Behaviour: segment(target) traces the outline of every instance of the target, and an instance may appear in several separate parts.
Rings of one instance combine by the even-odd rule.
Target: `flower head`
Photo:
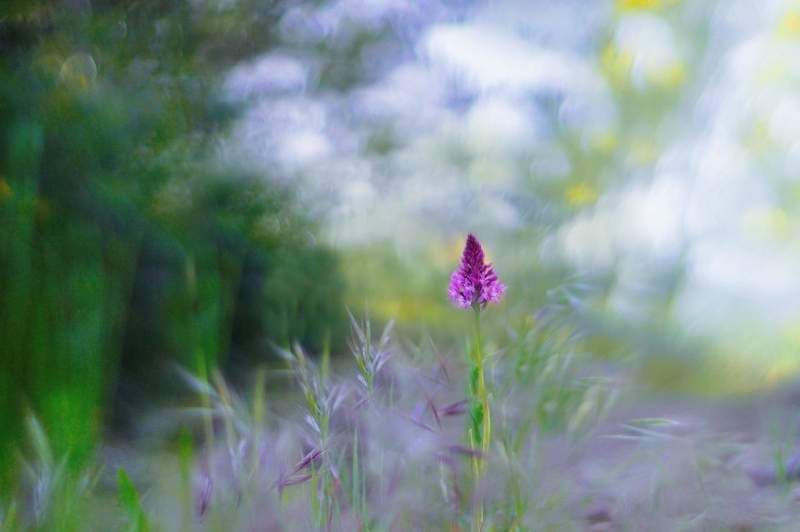
[[[482,311],[491,302],[496,304],[500,302],[500,296],[504,294],[505,285],[499,282],[491,264],[484,264],[484,253],[479,241],[470,233],[467,238],[460,266],[452,275],[450,284],[448,288],[449,300],[453,302],[456,308],[465,309],[471,307]]]

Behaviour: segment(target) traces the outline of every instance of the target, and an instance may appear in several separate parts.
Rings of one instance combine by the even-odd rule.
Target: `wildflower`
[[[469,389],[471,397],[467,401],[469,414],[468,429],[468,439],[473,481],[477,486],[483,481],[486,469],[486,460],[490,447],[491,425],[491,416],[489,406],[489,395],[487,391],[483,367],[484,363],[481,347],[480,322],[480,312],[491,302],[498,304],[505,290],[505,285],[499,282],[491,264],[484,264],[485,257],[482,247],[474,235],[468,234],[460,266],[452,275],[448,290],[450,299],[456,307],[464,309],[472,307],[474,311],[474,345],[472,367],[470,372]],[[479,530],[483,530],[483,503],[476,505],[475,522]]]
[[[450,284],[448,288],[449,300],[453,302],[456,308],[465,309],[471,307],[477,310],[483,310],[491,302],[496,304],[500,303],[500,296],[504,294],[505,285],[499,282],[491,263],[484,264],[484,253],[479,241],[470,233],[467,238],[460,266],[452,275]]]

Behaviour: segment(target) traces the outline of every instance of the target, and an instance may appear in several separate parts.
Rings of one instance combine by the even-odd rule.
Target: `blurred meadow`
[[[0,5],[0,530],[243,530],[591,530],[795,531],[800,510],[798,430],[800,395],[800,67],[800,1],[786,0],[4,0]],[[476,235],[505,288],[503,300],[480,311],[455,309],[447,291],[469,233]]]

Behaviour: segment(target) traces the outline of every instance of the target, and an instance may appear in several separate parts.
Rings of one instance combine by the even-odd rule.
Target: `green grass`
[[[496,526],[509,515],[522,522],[527,514],[524,470],[529,464],[520,456],[532,435],[554,430],[541,419],[518,419],[522,412],[508,406],[523,383],[518,374],[500,372],[501,366],[522,367],[533,357],[556,357],[530,342],[534,335],[519,336],[504,354],[495,353],[487,370],[493,389],[507,397],[492,403],[502,423],[495,448],[471,449],[466,438],[465,376],[466,359],[453,355],[443,358],[429,341],[406,352],[392,336],[391,323],[375,342],[369,320],[359,323],[353,318],[351,347],[355,364],[335,364],[336,371],[322,370],[299,346],[281,353],[294,370],[299,393],[289,397],[303,397],[301,414],[279,417],[275,408],[264,408],[264,379],[249,401],[237,393],[215,371],[210,379],[185,373],[186,382],[199,392],[198,405],[204,413],[199,428],[204,436],[197,438],[184,431],[174,437],[178,443],[173,455],[180,478],[173,482],[185,487],[153,497],[146,490],[138,496],[132,477],[119,468],[117,487],[120,501],[119,521],[126,530],[165,530],[178,521],[185,530],[240,530],[264,504],[280,526],[291,529],[380,530],[422,528],[469,528],[473,507],[484,499],[487,526]],[[66,473],[63,453],[51,450],[50,439],[69,440],[57,432],[48,436],[32,412],[28,417],[32,446],[26,468],[32,479],[47,479],[47,493],[21,483],[8,508],[9,530],[28,530],[46,527],[72,531],[75,516],[61,522],[60,499],[70,493],[72,477]],[[556,379],[570,397],[587,388],[576,380],[565,387],[565,367],[545,373],[536,383],[536,387]],[[508,477],[500,496],[488,496],[487,485],[498,482],[494,464],[502,455]],[[560,416],[582,415],[580,401],[557,398]],[[483,479],[470,477],[470,464],[479,459],[488,471]],[[41,508],[23,519],[15,517],[11,508],[29,508]],[[179,410],[190,429],[198,409]],[[553,401],[557,394],[552,390],[533,401]],[[92,510],[73,503],[75,515]],[[525,413],[549,410],[541,404]],[[163,435],[164,446],[173,438],[168,433]],[[53,500],[52,505],[42,507],[42,500]],[[136,479],[150,486],[153,479]],[[91,498],[89,486],[82,496]],[[172,483],[161,478],[156,484]]]
[[[483,452],[470,446],[468,417],[470,348],[443,354],[429,339],[414,344],[394,337],[391,325],[375,337],[371,322],[352,320],[352,360],[310,358],[300,347],[279,351],[294,373],[294,384],[277,394],[266,392],[272,369],[260,371],[255,390],[236,391],[214,370],[206,376],[183,372],[183,380],[199,394],[195,405],[164,412],[177,420],[154,446],[118,450],[123,460],[110,460],[100,453],[77,473],[67,468],[66,456],[52,449],[50,435],[31,411],[26,419],[28,444],[20,455],[21,475],[13,496],[2,505],[3,530],[183,530],[187,531],[288,530],[477,530],[481,521],[485,530],[602,530],[603,526],[626,530],[753,530],[791,530],[798,510],[791,503],[791,485],[796,479],[791,428],[738,426],[751,440],[742,441],[742,433],[714,430],[707,424],[723,419],[730,404],[645,395],[627,390],[625,376],[605,369],[605,376],[592,375],[593,361],[579,352],[580,342],[567,327],[531,322],[528,328],[516,331],[487,330],[485,372],[493,423],[491,445]],[[766,468],[759,478],[750,471],[754,465]],[[474,461],[478,460],[484,473],[474,476]]]

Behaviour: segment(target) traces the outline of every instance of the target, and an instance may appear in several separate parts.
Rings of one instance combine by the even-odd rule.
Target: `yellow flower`
[[[616,4],[617,8],[621,11],[644,10],[655,10],[661,8],[661,0],[617,0]]]
[[[800,11],[792,10],[784,14],[778,22],[775,32],[776,36],[790,38],[796,37],[800,36]]]
[[[565,194],[566,200],[570,206],[577,207],[594,203],[597,199],[597,193],[591,185],[583,183],[568,188]]]

